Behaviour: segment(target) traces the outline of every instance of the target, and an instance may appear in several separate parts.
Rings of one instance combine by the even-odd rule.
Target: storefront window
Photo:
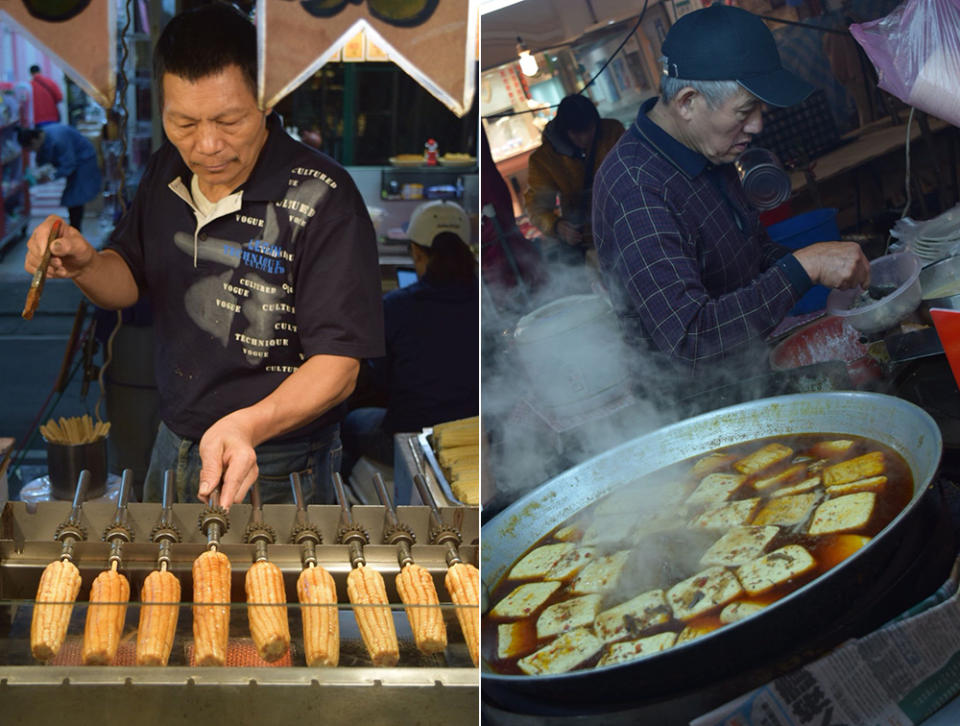
[[[295,128],[304,141],[319,148],[345,165],[386,165],[393,156],[423,153],[425,141],[432,138],[438,142],[440,154],[467,153],[475,156],[477,147],[477,103],[463,118],[459,118],[393,63],[328,63],[276,106],[287,126]]]
[[[524,75],[516,61],[484,71],[481,78],[481,102],[485,127],[495,162],[522,154],[539,145],[542,129],[553,116],[557,105],[564,96],[582,91],[594,76],[601,74],[584,92],[593,101],[602,117],[619,119],[626,126],[632,122],[641,103],[657,92],[656,60],[660,51],[660,45],[669,23],[661,6],[649,10],[635,33],[629,33],[637,25],[636,17],[616,23],[584,36],[571,45],[534,53],[538,71],[532,76]],[[622,42],[623,46],[606,68],[600,71]]]

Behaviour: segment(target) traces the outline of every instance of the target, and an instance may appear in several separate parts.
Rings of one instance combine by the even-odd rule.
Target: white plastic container
[[[834,290],[828,295],[826,307],[828,313],[842,318],[854,328],[866,334],[877,333],[891,328],[920,306],[922,292],[919,277],[921,261],[911,252],[900,252],[875,259],[870,264],[870,286],[897,286],[893,292],[875,301],[854,306],[864,293],[861,289]]]
[[[530,385],[532,404],[557,416],[571,416],[593,411],[620,398],[626,393],[628,384],[627,352],[614,312],[605,299],[597,295],[575,295],[558,299],[521,318],[514,331],[516,352]]]

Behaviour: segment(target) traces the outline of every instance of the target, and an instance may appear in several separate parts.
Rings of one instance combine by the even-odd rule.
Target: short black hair
[[[29,72],[30,74],[39,73],[41,69],[39,65],[34,64],[29,67]]]
[[[34,142],[41,135],[41,131],[37,129],[17,127],[16,131],[18,144],[25,149],[30,147]]]
[[[589,98],[580,94],[571,94],[562,99],[558,107],[554,123],[561,134],[570,131],[581,132],[599,123],[599,114],[596,108]]]
[[[185,11],[172,18],[161,33],[154,51],[153,66],[155,80],[162,92],[163,74],[170,73],[192,82],[215,74],[232,65],[239,66],[253,94],[257,96],[257,39],[255,25],[237,6],[227,2],[214,2]]]
[[[411,242],[426,253],[428,257],[425,276],[438,283],[448,283],[469,286],[476,284],[476,260],[467,243],[456,233],[449,231],[444,231],[436,234],[428,247]]]

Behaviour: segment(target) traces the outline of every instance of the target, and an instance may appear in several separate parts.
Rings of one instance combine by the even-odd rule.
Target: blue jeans
[[[294,500],[288,475],[299,472],[304,498],[307,503],[324,504],[336,503],[331,474],[339,470],[342,451],[338,424],[332,424],[322,429],[312,440],[266,444],[256,448],[261,500],[265,503],[290,503]],[[163,477],[165,471],[170,470],[174,472],[176,488],[176,501],[181,502],[198,502],[197,494],[201,465],[198,449],[199,442],[177,436],[162,421],[158,428],[144,485],[144,501],[158,501],[162,499]]]

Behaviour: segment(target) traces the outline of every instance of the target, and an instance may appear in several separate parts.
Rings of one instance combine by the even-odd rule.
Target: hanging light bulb
[[[521,71],[528,77],[535,76],[539,70],[536,59],[524,45],[519,35],[517,38],[517,49]]]

